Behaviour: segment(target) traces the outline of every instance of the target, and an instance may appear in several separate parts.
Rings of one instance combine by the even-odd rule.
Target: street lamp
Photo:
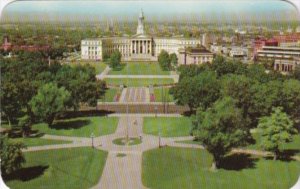
[[[92,146],[93,149],[94,147],[94,137],[95,137],[94,133],[91,133]]]
[[[155,118],[157,118],[157,114],[158,108],[159,107],[155,106]]]
[[[159,148],[161,148],[161,124],[159,127]]]

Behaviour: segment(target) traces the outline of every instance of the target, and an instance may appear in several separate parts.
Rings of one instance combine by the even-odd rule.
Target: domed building
[[[202,44],[200,38],[167,37],[158,37],[147,35],[144,28],[144,21],[145,19],[143,11],[141,11],[138,20],[138,24],[136,34],[132,36],[128,37],[107,37],[92,39],[86,39],[81,41],[81,58],[84,60],[93,60],[100,61],[103,59],[103,55],[109,55],[113,52],[117,50],[122,54],[122,61],[157,61],[159,53],[163,50],[167,51],[169,53],[175,53],[178,57],[180,49],[185,49],[191,47],[196,47]],[[211,57],[206,59],[211,60]],[[208,55],[211,56],[211,54]]]

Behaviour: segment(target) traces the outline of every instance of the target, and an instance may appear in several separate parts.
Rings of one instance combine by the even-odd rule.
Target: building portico
[[[121,53],[123,61],[157,61],[160,51],[164,50],[171,54],[172,52],[179,56],[179,49],[191,47],[196,47],[202,44],[200,39],[194,38],[172,37],[159,37],[161,38],[151,36],[146,34],[144,30],[144,15],[142,11],[141,12],[138,19],[137,34],[130,37],[106,37],[95,39],[86,39],[81,41],[81,55],[82,59],[87,60],[102,60],[104,55],[110,55],[112,52],[117,50]]]

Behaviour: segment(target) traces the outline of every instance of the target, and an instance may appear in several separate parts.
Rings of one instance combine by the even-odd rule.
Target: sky
[[[132,1],[127,0],[119,1],[112,0],[108,1],[103,0],[99,1],[91,1],[87,0],[77,1],[70,0],[52,1],[42,1],[27,1],[15,2],[9,5],[4,9],[3,18],[4,20],[15,21],[30,20],[34,21],[37,20],[41,21],[52,20],[81,20],[86,21],[114,19],[136,19],[142,8],[148,20],[155,19],[161,20],[189,18],[193,18],[195,17],[209,20],[212,19],[236,19],[240,20],[247,19],[282,19],[288,19],[295,18],[296,12],[294,7],[284,2],[276,0],[193,0],[164,0],[160,1],[156,0]]]

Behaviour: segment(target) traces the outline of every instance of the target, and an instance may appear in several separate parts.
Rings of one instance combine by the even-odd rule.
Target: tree
[[[63,87],[71,93],[70,99],[68,103],[68,107],[72,107],[75,110],[79,108],[80,103],[85,103],[89,105],[94,106],[97,104],[97,100],[101,98],[104,94],[106,86],[105,82],[101,81],[97,81],[95,75],[96,75],[95,68],[89,65],[83,65],[85,66],[80,65],[73,67],[67,65],[63,65],[61,69],[57,72],[56,77],[56,81],[59,87]]]
[[[172,53],[171,55],[170,53],[170,61],[172,66],[176,67],[178,64],[178,59],[176,53]]]
[[[210,70],[209,69],[207,64],[195,65],[197,64],[193,64],[189,65],[182,65],[178,67],[178,71],[180,72],[180,76],[179,80],[183,79],[185,77],[193,77],[200,74],[202,72],[206,70]]]
[[[281,96],[282,96],[281,92],[282,86],[282,82],[278,81],[274,80],[276,81],[271,81],[267,83],[258,83],[260,82],[254,83],[251,87],[250,91],[251,97],[251,105],[249,108],[249,114],[250,114],[253,125],[257,125],[258,118],[264,116],[266,116],[270,114],[272,110],[272,107],[280,106],[281,104]]]
[[[121,58],[121,54],[118,50],[116,51],[115,51],[111,54],[109,63],[111,68],[116,68],[120,66]]]
[[[259,64],[253,64],[249,66],[246,73],[246,76],[253,79],[254,80],[256,80],[262,83],[265,83],[271,81],[271,76],[267,74],[265,69],[263,65]]]
[[[3,79],[1,85],[0,98],[1,96],[1,111],[3,112],[7,119],[10,127],[12,126],[11,124],[15,123],[17,119],[19,113],[21,109],[21,104],[18,99],[19,95],[17,86],[13,83],[9,81],[5,81],[5,79]]]
[[[22,154],[22,149],[26,147],[24,145],[23,143],[15,142],[17,143],[10,142],[6,136],[0,136],[0,146],[1,152],[0,150],[1,166],[1,172],[5,175],[9,174],[21,168],[22,164],[25,163],[25,159],[23,153]]]
[[[221,160],[232,148],[241,146],[246,144],[247,134],[247,130],[244,126],[244,122],[243,117],[241,114],[241,110],[235,107],[235,103],[233,99],[229,97],[226,97],[221,99],[214,103],[212,107],[206,110],[206,111],[201,108],[197,110],[196,121],[194,122],[196,130],[195,129],[193,133],[197,140],[201,141],[207,150],[213,155],[213,159],[212,168],[213,170],[220,167]]]
[[[207,71],[205,71],[200,74],[190,78],[191,77],[186,77],[181,80],[177,83],[175,87],[172,88],[171,92],[174,96],[174,98],[179,105],[187,105],[189,106],[191,111],[196,108],[200,106],[205,109],[212,105],[219,97],[219,82],[217,78],[217,76],[215,72]]]
[[[280,147],[284,144],[290,142],[292,142],[292,135],[296,134],[297,130],[294,128],[292,120],[289,117],[285,112],[283,112],[281,107],[276,107],[275,109],[274,107],[272,114],[269,116],[262,117],[259,121],[258,128],[261,129],[261,145],[264,150],[266,150],[274,152],[274,160],[276,160],[280,153]]]
[[[247,66],[244,64],[240,62],[224,60],[224,58],[220,57],[219,57],[213,62],[212,67],[212,69],[216,71],[219,77],[228,74],[244,74],[247,70]]]
[[[18,126],[22,129],[23,137],[24,137],[28,136],[31,131],[32,122],[30,116],[26,115],[24,116],[19,119]]]
[[[229,97],[233,98],[236,102],[236,106],[242,110],[242,115],[246,122],[250,124],[250,123],[252,119],[249,119],[249,110],[251,106],[251,101],[252,97],[251,88],[255,81],[253,81],[249,78],[243,75],[228,74],[230,75],[226,75],[221,78],[221,93],[223,97],[229,96]]]
[[[160,65],[163,70],[170,70],[171,66],[171,62],[170,57],[167,51],[163,50],[162,50],[159,55],[158,57],[158,61]]]
[[[293,71],[292,77],[295,79],[300,80],[300,65],[298,65],[294,68],[296,69]]]
[[[300,81],[298,80],[291,79],[284,81],[282,85],[282,90],[281,94],[282,94],[280,101],[281,99],[281,105],[284,109],[284,111],[290,115],[295,121],[300,121]]]
[[[61,112],[65,107],[70,97],[70,93],[63,87],[59,88],[58,89],[57,84],[52,83],[48,83],[43,86],[38,90],[38,94],[32,98],[32,99],[29,103],[34,114],[35,115],[39,118],[46,122],[50,126],[51,126],[57,114]]]

